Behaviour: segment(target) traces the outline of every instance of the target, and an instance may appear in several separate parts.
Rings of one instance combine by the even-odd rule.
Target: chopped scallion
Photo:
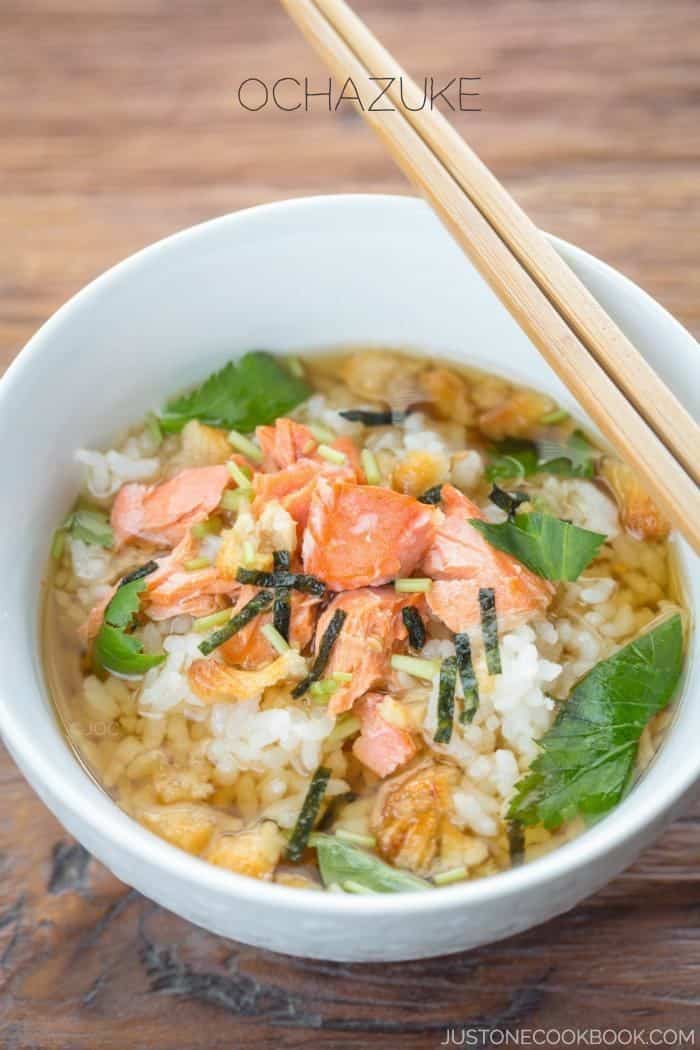
[[[237,514],[240,510],[250,506],[249,490],[239,488],[234,490],[228,489],[223,492],[220,502],[220,507],[224,510]]]
[[[328,427],[324,424],[317,421],[313,421],[307,424],[307,426],[317,442],[329,444],[335,440],[337,435]]]
[[[397,593],[427,593],[432,587],[432,580],[428,578],[417,578],[400,578],[395,580],[394,586]]]
[[[258,463],[262,461],[263,457],[262,449],[251,440],[236,430],[231,430],[228,434],[228,441],[236,450],[240,452],[253,462]]]
[[[330,770],[321,766],[315,771],[308,789],[286,850],[287,858],[293,862],[299,861],[306,847],[321,806],[331,774]]]
[[[359,718],[350,712],[339,716],[334,727],[325,739],[324,744],[327,748],[334,746],[359,732],[361,728],[361,724]]]
[[[346,454],[336,449],[325,443],[321,443],[316,447],[317,454],[327,461],[336,465],[342,465],[346,463],[347,459]]]
[[[231,618],[232,608],[227,608],[215,613],[195,619],[193,623],[193,629],[199,633],[203,633],[212,628],[218,627],[226,623]]]
[[[342,884],[342,888],[346,893],[357,894],[373,895],[378,892],[361,883],[351,880],[347,880]]]
[[[370,849],[376,847],[376,837],[354,832],[341,828],[337,828],[334,833],[336,837],[342,840],[358,846]]]
[[[242,468],[233,460],[227,460],[226,466],[230,475],[240,489],[251,489],[251,481]]]
[[[209,567],[211,563],[210,559],[205,557],[199,557],[191,559],[184,562],[184,569],[189,572],[192,572]]]
[[[336,681],[340,684],[346,684],[352,681],[352,674],[348,672],[342,672],[338,671],[332,673],[331,678]]]
[[[380,484],[381,480],[381,474],[377,460],[373,452],[366,448],[361,451],[361,462],[367,484],[374,485]]]
[[[190,530],[192,536],[196,539],[202,539],[207,535],[218,534],[223,527],[223,523],[220,517],[216,516],[212,516],[206,520],[192,526]]]
[[[436,885],[441,886],[448,885],[457,882],[462,881],[468,877],[468,870],[463,866],[438,873],[433,877],[433,881]]]
[[[273,624],[269,623],[262,627],[261,632],[273,648],[281,655],[289,651],[290,647],[286,640]]]
[[[540,423],[546,425],[555,425],[567,421],[570,417],[567,411],[559,408],[544,414],[540,419]]]
[[[394,654],[391,658],[391,666],[393,670],[405,672],[415,677],[431,681],[440,672],[440,661],[409,656],[401,654]]]
[[[251,565],[255,559],[255,547],[251,540],[244,540],[241,546],[241,558],[243,563],[247,566]]]

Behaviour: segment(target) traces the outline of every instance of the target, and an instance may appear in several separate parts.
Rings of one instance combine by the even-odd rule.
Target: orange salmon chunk
[[[417,746],[411,734],[404,729],[394,726],[382,716],[381,705],[385,698],[381,693],[370,693],[355,708],[361,723],[361,733],[354,743],[352,750],[356,757],[366,766],[380,777],[385,778],[414,757],[417,752]]]
[[[185,469],[168,481],[156,486],[146,486],[134,483],[123,485],[112,506],[111,519],[117,548],[133,539],[140,539],[173,547],[180,541],[191,526],[206,519],[217,507],[230,478],[225,465]]]
[[[434,511],[411,497],[376,486],[365,486],[319,478],[312,497],[302,548],[302,555],[305,571],[321,578],[333,590],[347,590],[384,584],[396,578],[410,575],[426,553],[435,534]]]

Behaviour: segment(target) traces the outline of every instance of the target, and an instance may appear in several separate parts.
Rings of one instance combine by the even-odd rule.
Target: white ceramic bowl
[[[269,885],[217,869],[170,846],[128,818],[84,773],[61,736],[43,681],[37,628],[41,581],[53,529],[73,499],[79,477],[72,456],[76,446],[98,446],[165,397],[247,348],[296,349],[354,343],[394,344],[466,360],[509,374],[548,391],[578,413],[567,393],[423,203],[406,197],[342,196],[291,201],[237,213],[179,233],[118,265],[79,293],[36,334],[0,383],[0,466],[5,524],[0,542],[0,727],[9,750],[38,794],[70,832],[121,879],[164,906],[211,931],[280,952],[339,960],[390,960],[423,957],[464,949],[520,931],[566,910],[627,866],[679,810],[700,775],[700,676],[696,636],[677,718],[659,755],[630,796],[611,815],[570,844],[523,867],[484,880],[421,894],[364,897],[315,893]],[[660,307],[623,277],[575,248],[556,241],[558,249],[687,404],[698,364],[697,343]],[[679,550],[694,605],[700,588],[698,561],[682,543]]]

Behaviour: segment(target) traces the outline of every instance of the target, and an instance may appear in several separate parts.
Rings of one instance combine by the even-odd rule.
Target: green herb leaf
[[[278,359],[269,353],[254,351],[244,355],[236,362],[229,362],[224,368],[210,376],[202,385],[190,393],[170,400],[160,421],[161,429],[167,432],[177,432],[192,418],[212,426],[238,430],[244,433],[252,431],[256,426],[273,422],[278,416],[286,414],[310,395],[310,389],[302,379],[291,374]]]
[[[101,511],[90,508],[78,508],[69,515],[61,527],[64,532],[68,532],[72,536],[88,544],[109,548],[113,546],[114,540],[114,534],[106,514]]]
[[[308,843],[316,848],[319,869],[325,886],[338,885],[342,887],[349,882],[362,887],[368,892],[391,893],[430,889],[430,885],[424,880],[388,865],[375,856],[334,836],[314,832]]]
[[[576,686],[552,726],[539,742],[543,751],[532,765],[530,772],[519,782],[507,816],[526,825],[542,823],[548,828],[554,828],[580,814],[590,817],[603,815],[618,803],[632,775],[640,736],[649,719],[665,707],[673,694],[681,674],[683,641],[680,615],[674,615],[639,637],[593,668]]]
[[[114,673],[128,675],[140,675],[163,662],[166,657],[164,653],[144,653],[141,640],[126,633],[127,628],[131,627],[140,607],[140,595],[146,585],[145,577],[157,568],[157,563],[150,562],[140,569],[124,578],[105,610],[103,623],[93,645],[93,660],[99,668]]]
[[[594,476],[597,452],[580,430],[575,430],[564,445],[552,441],[544,440],[537,442],[518,439],[508,439],[493,445],[490,454],[490,460],[485,472],[486,478],[493,482],[512,480],[520,481],[537,473],[542,472],[568,477],[590,478]]]
[[[471,518],[470,523],[495,547],[512,555],[538,575],[551,581],[575,581],[596,556],[607,536],[579,527],[546,514],[534,512],[525,514],[517,514],[513,520],[498,524],[494,524]]]

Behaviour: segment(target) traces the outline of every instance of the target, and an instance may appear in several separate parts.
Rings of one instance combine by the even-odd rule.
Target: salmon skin
[[[536,575],[511,556],[494,548],[469,522],[473,518],[484,520],[484,515],[479,508],[453,486],[444,485],[441,500],[444,517],[437,527],[435,537],[422,562],[421,571],[434,580],[426,599],[430,611],[452,631],[461,632],[478,627],[481,618],[479,595],[480,589],[491,588],[495,593],[499,633],[511,630],[544,612],[555,592],[553,585]]]
[[[377,486],[357,485],[342,481],[319,478],[312,496],[307,525],[302,544],[302,558],[305,571],[322,579],[330,589],[341,591],[385,584],[397,578],[410,575],[424,556],[435,535],[435,512],[411,497]]]

